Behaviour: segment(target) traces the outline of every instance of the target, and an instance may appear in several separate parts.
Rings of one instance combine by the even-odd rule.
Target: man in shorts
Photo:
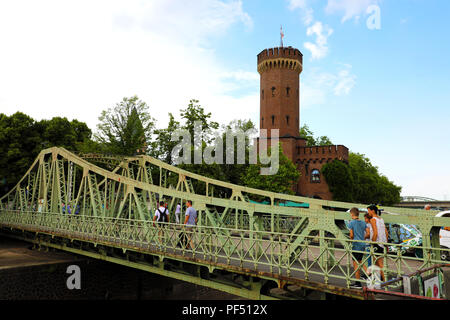
[[[187,207],[185,215],[185,219],[184,224],[189,230],[187,230],[188,243],[193,251],[194,248],[193,243],[193,236],[194,228],[192,227],[196,226],[197,222],[197,212],[192,206],[192,201],[188,200],[186,204]]]
[[[352,208],[350,211],[351,216],[351,220],[349,224],[350,235],[350,239],[355,240],[365,241],[366,229],[366,225],[364,221],[359,220],[359,212],[358,208]],[[353,264],[355,271],[355,278],[360,280],[360,268],[358,268],[358,265],[361,265],[363,255],[365,250],[366,244],[363,242],[358,242],[354,241],[352,245]],[[362,286],[360,281],[357,281],[350,286],[354,287],[361,288]],[[365,266],[362,267],[365,268]]]

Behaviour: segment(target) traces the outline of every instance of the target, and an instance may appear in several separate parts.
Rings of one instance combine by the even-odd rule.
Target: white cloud
[[[311,24],[314,20],[314,11],[309,5],[309,1],[307,0],[289,0],[288,8],[292,11],[298,9],[301,11],[302,19],[303,23],[307,26]]]
[[[353,87],[355,86],[356,82],[356,76],[350,73],[350,70],[346,69],[339,71],[339,72],[336,78],[336,83],[333,90],[335,95],[340,96],[344,95],[348,95]]]
[[[355,22],[359,20],[362,14],[366,14],[367,8],[371,5],[378,5],[380,1],[378,0],[328,0],[327,5],[324,11],[329,14],[333,14],[338,13],[343,14],[341,21],[342,23],[346,21],[351,19],[355,19]]]
[[[190,1],[168,0],[154,0],[145,2],[143,1],[132,0],[126,2],[116,11],[115,22],[118,26],[132,29],[135,28],[141,28],[149,32],[162,34],[186,43],[192,43],[196,44],[200,43],[210,36],[216,37],[222,34],[232,25],[239,22],[244,24],[247,29],[253,28],[253,22],[249,15],[243,11],[241,0],[221,1],[223,0],[200,0]]]
[[[233,96],[230,91],[236,88],[226,82],[231,78],[246,86],[255,86],[255,73],[239,70],[231,70],[222,66],[213,49],[207,49],[208,39],[227,32],[231,26],[236,25],[246,30],[252,27],[252,19],[243,10],[241,1],[198,0],[187,3],[173,0],[131,1],[104,0],[68,2],[44,0],[38,2],[19,0],[0,3],[0,98],[0,112],[10,114],[20,110],[38,120],[55,116],[61,116],[86,122],[91,129],[95,129],[101,111],[112,106],[123,98],[136,94],[149,104],[152,116],[156,118],[158,127],[165,127],[169,112],[176,114],[189,103],[189,99],[195,98],[222,123],[237,118],[248,118],[259,111],[259,99],[253,95]]]
[[[229,78],[238,81],[248,81],[253,83],[254,84],[259,84],[260,75],[256,72],[252,72],[240,70],[237,71],[225,72],[221,75],[223,79],[224,78]]]
[[[320,22],[315,22],[313,25],[307,28],[307,36],[311,36],[315,35],[316,39],[315,43],[307,42],[304,43],[304,47],[311,52],[312,59],[319,59],[323,58],[327,55],[328,51],[328,44],[327,46],[328,37],[333,33],[333,29],[325,25],[325,26]]]
[[[352,66],[348,64],[341,64],[341,66],[336,73],[323,72],[318,69],[312,69],[301,78],[301,92],[300,96],[302,108],[309,108],[318,105],[322,105],[326,103],[329,95],[340,96],[348,95],[356,84],[356,77],[351,71]]]
[[[288,7],[290,10],[294,10],[295,9],[300,8],[302,9],[306,7],[308,2],[307,0],[289,0],[289,4]]]

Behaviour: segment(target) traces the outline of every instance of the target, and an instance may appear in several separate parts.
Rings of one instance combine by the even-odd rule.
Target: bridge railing
[[[287,233],[203,226],[187,227],[171,223],[155,223],[149,221],[78,215],[0,210],[0,226],[24,230],[92,243],[103,244],[107,246],[144,252],[170,258],[184,259],[215,268],[223,268],[237,272],[252,273],[271,279],[302,279],[325,284],[331,284],[343,287],[349,287],[351,282],[357,280],[352,256],[356,251],[352,250],[352,246],[355,241],[319,235],[311,236],[303,236]],[[442,252],[450,249],[415,247],[425,253],[423,258],[406,255],[407,245],[386,244],[384,252],[376,252],[372,246],[366,251],[361,251],[363,258],[357,265],[360,273],[373,280],[373,275],[369,275],[366,266],[370,259],[372,263],[380,258],[383,262],[382,270],[387,279],[395,278],[444,262],[439,259]]]

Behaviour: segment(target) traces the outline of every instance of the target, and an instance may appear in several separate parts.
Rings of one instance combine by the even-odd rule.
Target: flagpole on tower
[[[280,46],[283,47],[283,42],[284,34],[282,28],[282,24],[280,27]]]

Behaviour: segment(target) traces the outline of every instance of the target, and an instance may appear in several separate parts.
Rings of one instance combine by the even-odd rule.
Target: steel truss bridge
[[[31,242],[41,248],[53,248],[115,263],[216,289],[250,299],[307,299],[311,292],[319,292],[323,295],[338,295],[358,299],[378,298],[378,293],[350,288],[350,283],[356,280],[352,259],[352,244],[344,221],[351,219],[347,210],[353,207],[364,208],[366,205],[319,200],[263,191],[218,181],[182,170],[148,156],[123,157],[93,154],[75,154],[57,147],[43,150],[14,189],[0,199],[0,230],[3,234]],[[443,250],[439,245],[439,231],[442,226],[450,226],[450,218],[437,218],[426,210],[383,207],[384,211],[397,213],[382,215],[386,223],[416,225],[423,234],[423,242],[421,259],[407,254],[408,247],[398,244],[389,244],[395,252],[367,252],[358,268],[365,274],[362,266],[369,259],[382,258],[384,262],[383,270],[388,279],[419,273],[425,269],[438,274],[442,279],[442,269],[432,267],[441,264]],[[184,203],[191,199],[199,217],[197,227],[186,228],[175,222],[174,210],[177,203]],[[167,201],[171,222],[155,224],[151,220],[159,199]],[[385,292],[401,291],[401,283],[393,281],[382,285]],[[179,239],[185,233],[192,239],[193,247]]]

